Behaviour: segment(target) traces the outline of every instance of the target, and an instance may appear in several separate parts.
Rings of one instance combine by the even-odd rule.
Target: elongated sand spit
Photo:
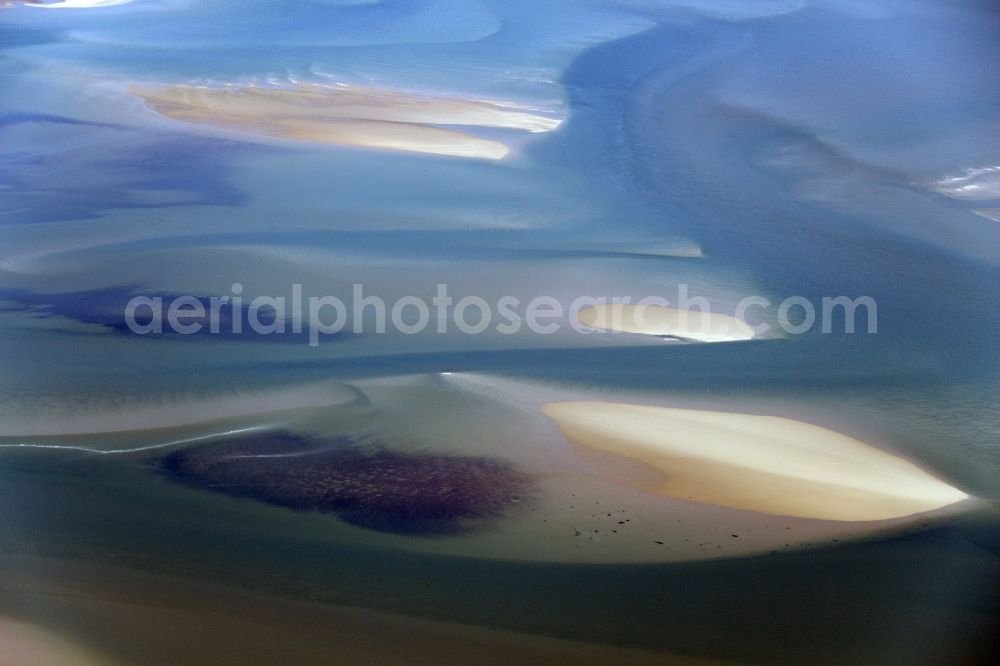
[[[678,309],[664,306],[614,303],[597,305],[580,310],[577,316],[580,323],[593,328],[619,332],[641,334],[697,342],[721,342],[747,340],[754,338],[754,331],[747,323],[735,317],[723,314]]]
[[[562,121],[509,103],[481,100],[438,97],[363,86],[299,84],[287,89],[252,86],[131,86],[131,93],[141,96],[152,110],[179,121],[225,128],[269,137],[328,144],[391,149],[449,156],[500,159],[508,154],[510,148],[500,141],[478,137],[454,127],[482,127],[511,129],[535,133],[554,130]]]
[[[643,491],[667,497],[778,515],[841,521],[871,521],[893,519],[940,508],[969,498],[965,493],[934,477],[907,460],[834,431],[785,418],[594,401],[553,402],[542,407],[545,414],[554,419],[569,441],[580,447],[637,461],[660,473],[660,479],[636,474],[630,483]]]

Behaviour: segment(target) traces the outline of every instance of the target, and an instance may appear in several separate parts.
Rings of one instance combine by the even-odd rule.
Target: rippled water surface
[[[996,351],[1000,273],[1000,13],[992,2],[716,0],[469,1],[203,0],[37,3],[0,4],[0,551],[14,563],[2,576],[16,582],[32,561],[90,563],[242,587],[253,592],[737,662],[820,663],[989,663],[1000,631],[1000,361]],[[775,416],[822,426],[903,458],[973,498],[965,509],[883,523],[808,520],[659,497],[616,482],[651,472],[582,452],[539,408],[550,401],[596,400]],[[348,301],[356,284],[391,303],[406,295],[431,300],[441,282],[455,295],[497,299],[675,296],[680,286],[730,316],[740,300],[871,296],[877,304],[878,333],[847,333],[838,314],[831,329],[713,344],[574,330],[564,313],[558,333],[375,330],[370,320],[309,346],[309,332],[134,335],[124,323],[125,305],[133,295],[231,297],[236,282],[244,296],[334,295]],[[351,116],[333,140],[301,129],[332,108],[325,102],[295,121],[274,91],[378,92],[376,137],[402,131],[403,143],[372,145]],[[153,104],[148,91],[264,91],[253,112]],[[58,613],[7,598],[0,614],[60,629],[69,625]],[[431,99],[455,119],[398,117]],[[488,123],[469,102],[523,115]],[[420,143],[429,136],[463,145],[461,157]],[[773,309],[749,311],[749,324],[777,324]]]

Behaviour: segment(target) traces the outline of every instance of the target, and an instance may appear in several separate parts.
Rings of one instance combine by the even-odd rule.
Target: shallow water
[[[7,553],[78,559],[235,584],[263,592],[740,661],[926,663],[987,658],[1000,613],[996,502],[1000,497],[1000,365],[995,351],[1000,225],[980,212],[1000,205],[989,185],[961,191],[964,176],[1000,165],[1000,71],[996,67],[1000,13],[988,2],[449,2],[237,2],[233,0],[138,0],[114,7],[49,11],[20,6],[1,7],[0,206],[0,545]],[[172,483],[151,469],[150,461],[168,452],[248,429],[283,429],[321,436],[378,434],[417,451],[507,458],[547,489],[534,514],[566,510],[559,474],[607,493],[536,408],[543,393],[778,416],[811,422],[890,450],[986,503],[970,516],[940,516],[860,533],[814,534],[804,525],[774,554],[716,538],[762,518],[691,509],[706,522],[699,562],[656,564],[678,527],[626,548],[602,537],[589,555],[577,555],[572,530],[604,530],[592,511],[535,525],[517,511],[469,542],[415,540]],[[285,295],[298,282],[306,293],[349,297],[353,282],[391,302],[405,294],[430,298],[442,281],[459,297],[667,296],[682,283],[726,315],[744,297],[872,296],[878,304],[878,334],[819,331],[723,344],[691,345],[562,329],[556,334],[344,333],[310,348],[305,335],[135,336],[123,326],[124,303],[134,294],[227,296],[238,281],[246,295]],[[566,118],[554,133],[483,132],[512,148],[499,162],[269,140],[157,116],[127,90],[134,83],[171,85],[353,84],[472,99],[508,100]],[[629,511],[659,511],[630,496]],[[773,310],[750,321],[776,323]]]

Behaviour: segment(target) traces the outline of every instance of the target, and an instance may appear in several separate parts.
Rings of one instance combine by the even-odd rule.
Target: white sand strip
[[[667,497],[778,515],[841,521],[873,521],[897,518],[940,508],[968,499],[967,495],[902,458],[839,433],[807,423],[777,417],[648,406],[597,401],[569,401],[544,404],[543,412],[556,421],[566,438],[578,446],[644,463],[663,475],[654,481],[647,475],[633,477],[631,484],[643,491]]]
[[[478,138],[458,131],[424,125],[392,122],[357,120],[285,120],[279,132],[274,135],[283,138],[316,143],[397,150],[449,156],[491,159],[501,159],[509,153],[508,147],[501,142]]]
[[[962,200],[986,200],[1000,198],[1000,165],[992,165],[984,167],[967,169],[960,175],[947,177],[932,182],[928,185],[932,190],[952,198]]]
[[[735,317],[719,313],[711,313],[652,305],[611,303],[601,304],[583,309],[577,314],[578,320],[586,326],[610,331],[666,337],[699,342],[722,342],[748,340],[754,338],[754,331],[747,323]]]

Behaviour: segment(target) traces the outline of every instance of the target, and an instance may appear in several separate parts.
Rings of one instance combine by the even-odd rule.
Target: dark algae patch
[[[386,532],[428,536],[457,534],[474,531],[524,501],[531,488],[529,478],[506,461],[494,458],[393,450],[376,441],[360,441],[349,438],[321,440],[283,431],[248,435],[176,451],[156,461],[161,470],[176,481],[192,486],[302,511],[329,512],[354,525]]]

